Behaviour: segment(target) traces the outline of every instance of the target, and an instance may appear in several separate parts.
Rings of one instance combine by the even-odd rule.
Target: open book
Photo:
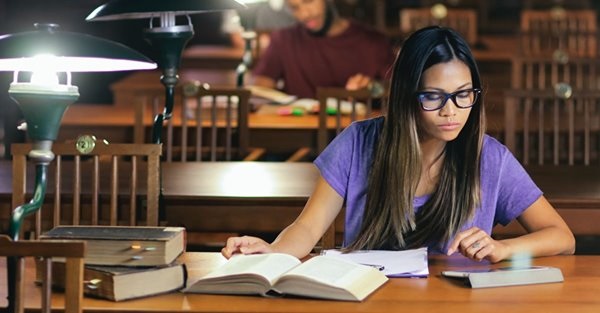
[[[296,96],[287,94],[279,90],[260,86],[249,86],[246,88],[250,89],[253,98],[255,103],[260,102],[273,103],[286,106],[277,112],[281,115],[288,115],[284,113],[289,111],[291,116],[294,109],[301,109],[305,113],[318,113],[319,109],[319,104],[317,99],[309,98],[297,98]],[[347,115],[352,114],[352,102],[345,100],[341,100],[339,103],[339,109],[342,114]],[[327,112],[333,114],[338,110],[338,103],[336,99],[332,98],[327,98]],[[367,115],[366,114],[367,109],[365,104],[361,102],[356,102],[355,105],[356,115],[361,116]],[[262,101],[256,99],[264,99]]]
[[[274,103],[281,104],[288,104],[295,100],[296,100],[297,96],[290,95],[276,89],[266,87],[258,86],[246,86],[251,92],[253,97],[256,97],[264,99]]]
[[[315,256],[304,262],[290,255],[278,253],[243,255],[237,255],[231,258],[227,263],[205,276],[200,278],[189,277],[187,286],[182,292],[197,293],[230,294],[281,295],[290,295],[337,300],[356,301],[361,301],[383,284],[389,279],[385,275],[375,268],[344,260],[323,256]]]

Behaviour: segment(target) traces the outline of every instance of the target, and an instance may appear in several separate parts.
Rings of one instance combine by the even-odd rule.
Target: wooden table
[[[164,200],[167,208],[166,217],[169,224],[185,226],[192,231],[278,232],[291,223],[303,208],[314,187],[319,172],[312,163],[260,162],[192,162],[184,163],[174,162],[162,164]],[[600,227],[597,222],[600,218],[600,167],[566,166],[553,166],[533,167],[527,168],[533,179],[544,192],[546,196],[577,235],[600,235]],[[11,185],[11,164],[7,161],[0,161],[0,196],[2,212],[7,216],[10,209]],[[505,227],[496,227],[494,233],[511,235],[524,232],[517,222]],[[339,217],[336,228],[341,232],[343,224]],[[68,175],[63,183],[67,183]]]
[[[193,45],[184,49],[181,59],[181,68],[191,68],[214,69],[235,69],[242,61],[244,51],[243,47],[222,46],[214,45]]]
[[[500,267],[510,265],[506,262],[491,266],[486,264],[477,264],[459,256],[430,256],[429,263],[430,277],[418,279],[404,278],[393,278],[361,303],[297,298],[265,298],[257,296],[236,296],[172,293],[134,300],[115,302],[85,297],[83,302],[84,312],[271,312],[379,312],[383,313],[394,312],[430,313],[435,312],[492,312],[531,313],[535,312],[554,313],[574,312],[583,313],[596,313],[600,311],[600,256],[560,256],[531,259],[533,265],[560,267],[564,276],[564,282],[547,284],[483,289],[471,289],[439,275],[442,270],[453,270],[470,268],[487,269],[491,267]],[[220,255],[213,253],[187,253],[182,257],[190,272],[190,276],[202,275],[224,262]],[[39,288],[33,284],[33,262],[28,262],[26,273],[26,307],[34,312],[39,310]],[[0,306],[6,306],[6,282],[3,274],[0,283]],[[61,293],[55,293],[52,303],[55,308],[62,308],[64,301]],[[4,273],[5,261],[0,259],[0,273]]]
[[[311,163],[245,162],[223,163],[175,163],[163,164],[163,182],[165,199],[168,203],[167,220],[178,225],[184,225],[191,230],[203,230],[234,229],[253,231],[277,231],[283,229],[298,215],[312,191],[319,171]],[[548,199],[577,235],[600,235],[600,227],[597,222],[600,218],[600,167],[568,166],[529,166],[527,170]],[[505,227],[499,226],[494,229],[495,234],[508,235],[520,234],[525,232],[516,221]],[[339,217],[335,229],[342,233],[343,221]],[[275,218],[263,218],[276,214]]]
[[[174,163],[163,163],[163,192],[166,203],[166,219],[169,225],[183,225],[190,231],[215,232],[264,232],[277,233],[294,220],[303,208],[315,185],[319,172],[312,163],[304,162],[218,162],[214,163],[200,162]]]

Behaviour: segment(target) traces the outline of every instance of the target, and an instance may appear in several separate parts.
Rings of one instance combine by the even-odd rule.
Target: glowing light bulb
[[[440,3],[433,5],[430,10],[432,16],[436,19],[440,20],[446,18],[448,13],[448,10],[446,6]]]
[[[54,67],[58,60],[55,56],[46,54],[34,56],[35,64],[36,64],[35,69],[32,74],[31,81],[32,84],[45,85],[59,85],[59,79],[56,71]]]
[[[43,71],[37,71],[32,73],[31,79],[31,83],[41,85],[58,85],[59,83],[59,79],[56,73],[55,72]]]

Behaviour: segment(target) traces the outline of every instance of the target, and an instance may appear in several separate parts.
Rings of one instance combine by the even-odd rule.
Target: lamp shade
[[[143,1],[137,0],[112,0],[94,10],[85,20],[107,20],[136,19],[144,18],[159,17],[166,12],[176,15],[187,15],[210,11],[216,11],[232,9],[242,9],[246,7],[240,1],[232,0],[147,0]]]
[[[127,70],[155,69],[158,65],[142,54],[120,43],[84,34],[60,31],[57,24],[36,24],[37,30],[0,36],[0,71],[36,71],[42,66],[46,67],[50,66],[55,72],[101,72]],[[41,55],[53,55],[52,59],[38,57]]]

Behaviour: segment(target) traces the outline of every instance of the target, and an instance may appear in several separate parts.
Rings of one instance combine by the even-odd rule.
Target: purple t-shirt
[[[357,236],[361,226],[366,200],[368,173],[372,160],[376,142],[384,121],[383,116],[371,119],[352,123],[332,141],[314,162],[324,179],[344,198],[346,209],[344,239],[344,245],[350,244]],[[524,169],[505,146],[492,137],[486,135],[483,143],[481,163],[481,206],[477,208],[474,217],[463,226],[462,230],[476,226],[490,234],[494,225],[499,224],[505,225],[516,218],[543,194]],[[429,195],[416,197],[413,203],[416,212],[426,202]],[[446,251],[450,242],[446,242],[441,252]],[[433,244],[430,248],[437,249]]]
[[[349,27],[341,34],[331,37],[319,37],[311,35],[304,27],[299,24],[272,32],[269,45],[253,69],[253,74],[271,78],[276,81],[282,79],[284,83],[284,92],[303,98],[316,98],[316,87],[344,87],[349,77],[359,73],[380,80],[386,78],[388,70],[393,62],[393,50],[387,38],[375,30],[351,21]]]

